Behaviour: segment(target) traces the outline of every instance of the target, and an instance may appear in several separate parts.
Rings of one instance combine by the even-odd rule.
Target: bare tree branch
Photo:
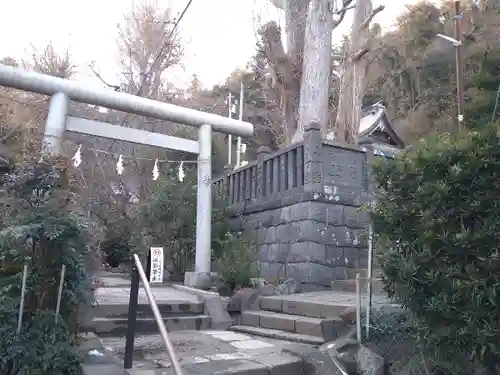
[[[121,86],[110,84],[104,80],[100,73],[95,70],[93,66],[93,64],[88,64],[89,69],[90,69],[95,76],[105,85],[110,88],[114,89],[114,91],[119,91]]]
[[[370,14],[366,18],[360,26],[361,29],[367,28],[375,16],[386,8],[384,5],[381,5],[376,8],[372,10]]]
[[[342,8],[338,10],[333,11],[333,14],[339,16],[338,18],[334,20],[333,25],[333,29],[334,29],[340,25],[340,24],[343,20],[348,10],[355,8],[355,4],[352,4],[354,0],[343,0]]]
[[[349,43],[344,60],[343,67],[343,72],[340,84],[340,92],[334,131],[334,137],[339,141],[343,141],[349,144],[353,144],[357,142],[360,121],[362,101],[366,90],[366,78],[368,66],[368,60],[364,58],[370,50],[374,34],[369,30],[369,25],[373,18],[385,8],[383,5],[373,9],[371,0],[358,0],[356,5]]]
[[[270,1],[276,8],[281,9],[283,10],[284,8],[284,1],[288,1],[286,0],[270,0]]]
[[[281,33],[277,24],[273,21],[265,24],[261,31],[264,54],[270,67],[271,67],[275,82],[274,87],[282,111],[283,127],[287,141],[291,141],[294,132],[297,125],[296,115],[300,90],[300,83],[299,78],[294,72],[289,56],[285,52],[281,40]]]

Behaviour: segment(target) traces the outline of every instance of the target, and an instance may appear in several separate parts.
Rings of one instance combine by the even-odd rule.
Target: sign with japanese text
[[[150,270],[150,283],[163,283],[164,261],[164,252],[162,247],[150,247],[150,257],[151,261]]]

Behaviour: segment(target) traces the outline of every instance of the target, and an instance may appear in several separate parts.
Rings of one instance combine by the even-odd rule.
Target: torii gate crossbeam
[[[59,93],[64,93],[72,100],[147,117],[179,123],[195,127],[199,127],[203,125],[210,125],[213,130],[224,133],[246,137],[252,136],[254,129],[252,124],[234,119],[175,105],[108,89],[96,88],[83,85],[77,82],[33,72],[0,64],[0,85],[50,96]]]
[[[51,100],[45,130],[45,141],[48,151],[55,153],[60,152],[62,137],[65,131],[70,131],[160,147],[179,150],[198,154],[196,248],[195,272],[186,274],[185,284],[201,288],[208,287],[211,282],[211,215],[212,185],[211,181],[212,129],[223,133],[247,137],[253,135],[254,127],[250,123],[132,95],[105,89],[94,88],[72,81],[0,64],[0,85],[50,96]],[[198,142],[135,129],[98,122],[68,117],[69,104],[70,100],[94,105],[147,117],[179,123],[199,128]]]

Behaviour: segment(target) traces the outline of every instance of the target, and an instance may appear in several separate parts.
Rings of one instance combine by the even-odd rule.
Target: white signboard
[[[150,250],[151,257],[151,261],[150,270],[151,270],[150,277],[150,283],[163,283],[164,259],[164,252],[162,247],[151,247]]]

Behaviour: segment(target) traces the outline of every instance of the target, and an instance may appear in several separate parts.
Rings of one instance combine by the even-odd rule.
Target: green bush
[[[79,373],[78,355],[73,345],[78,328],[78,312],[83,305],[90,303],[91,293],[91,278],[88,272],[88,264],[91,254],[89,242],[93,225],[78,211],[77,198],[72,181],[67,169],[67,161],[63,159],[37,160],[38,158],[19,167],[12,173],[3,177],[3,188],[2,199],[8,203],[9,217],[0,233],[0,319],[1,323],[0,354],[0,373],[8,375],[44,375],[48,373],[70,375]],[[21,291],[23,265],[28,265],[27,285],[21,334],[16,333]],[[54,320],[61,269],[64,264],[66,268],[64,285],[57,325]]]
[[[256,265],[256,261],[259,249],[255,241],[247,236],[239,236],[228,233],[225,245],[224,250],[216,262],[216,267],[217,271],[225,285],[230,291],[240,288],[251,286],[251,279],[257,275]]]
[[[479,131],[453,136],[443,135],[435,139],[424,140],[392,161],[381,160],[374,165],[373,172],[379,188],[374,204],[370,207],[378,240],[379,259],[387,292],[413,314],[419,331],[419,336],[435,354],[449,359],[459,354],[467,355],[488,365],[500,359],[500,128],[496,123]]]
[[[0,309],[0,332],[1,336],[0,343],[0,354],[3,358],[0,362],[0,373],[4,375],[43,375],[47,374],[68,375],[80,375],[80,357],[73,344],[72,337],[68,335],[69,327],[62,321],[55,325],[55,313],[46,311],[40,311],[31,315],[29,319],[25,319],[21,333],[19,336],[13,328],[17,325],[17,321],[14,317],[18,309],[3,305]]]
[[[161,246],[165,248],[166,263],[171,263],[176,274],[182,274],[193,266],[195,260],[196,242],[196,205],[197,200],[196,171],[188,168],[184,181],[180,182],[176,176],[165,175],[157,184],[150,199],[139,209],[135,219],[139,229],[135,235],[135,245],[138,252],[142,252],[151,246]],[[218,256],[225,244],[225,236],[229,229],[222,202],[216,199],[213,203],[212,212],[212,253]]]

